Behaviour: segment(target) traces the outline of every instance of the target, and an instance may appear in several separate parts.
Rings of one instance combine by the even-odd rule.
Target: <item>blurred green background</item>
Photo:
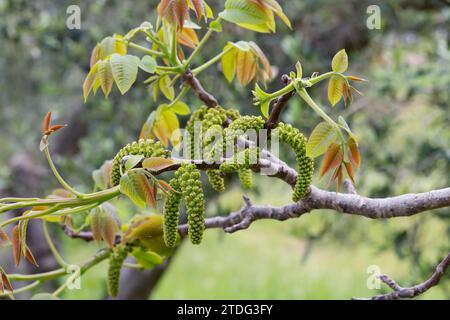
[[[328,71],[332,55],[343,47],[348,51],[351,73],[370,80],[357,88],[363,92],[349,108],[341,104],[330,110],[324,85],[314,89],[310,94],[334,116],[343,115],[360,139],[362,166],[357,175],[357,192],[372,197],[383,197],[412,192],[421,192],[450,186],[450,5],[446,0],[424,1],[399,0],[385,1],[279,0],[294,26],[292,31],[279,23],[276,34],[257,34],[224,23],[224,33],[214,36],[196,62],[210,58],[228,41],[253,40],[261,46],[271,62],[279,70],[277,78],[268,86],[272,92],[281,86],[280,75],[291,71],[297,59],[302,62],[305,74]],[[57,164],[66,178],[80,189],[88,191],[92,188],[91,172],[113,156],[121,146],[136,139],[148,113],[157,106],[146,87],[139,83],[123,98],[115,89],[108,100],[100,94],[83,104],[82,83],[89,69],[90,51],[98,41],[114,33],[123,34],[140,23],[154,18],[157,1],[144,0],[128,1],[103,0],[93,1],[0,0],[0,127],[0,194],[45,195],[57,186],[39,150],[41,119],[50,108],[58,121],[70,126],[55,137],[54,151]],[[297,220],[257,222],[248,230],[228,236],[217,230],[208,231],[202,246],[184,243],[150,297],[157,299],[187,298],[280,299],[347,299],[353,296],[370,296],[387,290],[368,290],[368,266],[375,265],[405,286],[423,281],[450,247],[450,217],[448,208],[407,218],[379,221],[343,215],[330,211],[316,211]],[[243,114],[255,114],[259,111],[251,105],[251,87],[243,88],[237,83],[227,84],[218,68],[212,68],[201,77],[207,89],[215,94],[224,106],[238,107]],[[290,202],[290,191],[283,183],[264,177],[256,177],[254,190],[248,193],[255,203],[281,205]],[[67,291],[64,298],[100,299],[105,297],[105,262],[86,274],[82,281],[82,290]],[[218,197],[209,191],[208,215],[226,214],[240,208],[242,192],[238,184],[230,180],[226,192]],[[307,135],[320,120],[299,98],[293,98],[282,119],[295,124]],[[95,245],[68,239],[59,232],[62,251],[71,262],[81,261],[99,248]],[[81,30],[66,29],[67,7],[73,3],[81,7]],[[375,3],[381,8],[381,30],[370,30],[366,27],[367,7]],[[450,283],[448,274],[441,284],[420,298],[450,299]],[[123,218],[138,211],[124,203],[121,212]],[[201,104],[192,96],[185,99],[193,109]],[[327,189],[327,179],[316,179],[314,184]],[[217,13],[222,1],[208,1]],[[282,156],[292,162],[290,153]],[[3,252],[2,259],[10,253]]]

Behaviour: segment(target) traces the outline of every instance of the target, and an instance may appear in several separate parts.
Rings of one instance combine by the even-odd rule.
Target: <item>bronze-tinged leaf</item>
[[[157,203],[156,198],[157,192],[157,188],[156,184],[152,181],[149,181],[144,175],[141,180],[143,189],[145,194],[147,204],[152,208],[156,208]]]
[[[14,291],[12,286],[6,274],[2,271],[0,271],[0,292],[2,292],[2,289],[6,287],[10,292],[12,292]]]
[[[43,120],[42,128],[43,134],[47,134],[45,133],[49,130],[51,118],[51,111],[49,111],[46,115]]]
[[[353,168],[353,164],[349,162],[344,162],[345,167],[348,175],[352,181],[354,183],[355,183],[354,172]]]
[[[360,154],[357,142],[356,141],[353,137],[352,138],[351,136],[347,142],[349,153],[349,157],[352,164],[353,164],[359,168],[360,166]]]
[[[347,83],[344,82],[343,87],[343,97],[345,106],[347,106],[347,99],[350,103],[351,104],[353,99],[352,97],[352,94],[347,84]]]
[[[118,229],[117,223],[116,223],[115,219],[111,216],[105,216],[104,220],[102,222],[101,235],[102,237],[108,245],[109,247],[113,247],[115,244],[116,233]]]
[[[117,217],[115,207],[106,202],[101,205],[93,210],[90,215],[90,220],[91,228],[93,235],[94,239],[98,242],[103,240],[111,247],[115,246],[116,233],[119,229],[120,220]]]
[[[335,170],[331,178],[330,177],[329,185],[331,185],[334,181],[338,180],[337,189],[337,191],[339,191],[341,187],[342,181],[342,164],[335,169]]]
[[[4,242],[8,243],[10,241],[8,236],[6,232],[1,228],[0,229],[0,245]]]
[[[346,77],[348,78],[346,79],[359,82],[364,82],[368,81],[368,80],[355,76],[350,76],[352,75]]]
[[[188,17],[189,9],[188,4],[186,0],[172,0],[173,5],[172,6],[173,13],[177,23],[177,26],[181,29],[183,29],[184,23],[184,22]]]
[[[93,49],[91,53],[90,64],[90,68],[91,68],[95,65],[98,60],[98,53],[99,49],[99,45],[97,42],[97,44]]]
[[[22,254],[21,242],[19,238],[19,226],[17,225],[13,227],[12,234],[13,255],[15,261],[16,267],[18,267],[20,263]]]
[[[179,29],[183,29],[184,22],[189,16],[189,6],[187,0],[162,0],[158,6],[158,13],[161,18],[165,18],[169,23],[176,23]]]
[[[190,0],[191,4],[193,5],[196,16],[199,21],[202,17],[202,16],[206,15],[205,8],[203,0]]]
[[[150,157],[152,158],[147,158],[143,161],[142,166],[144,168],[154,172],[159,171],[171,166],[175,163],[175,161],[171,159],[160,157]]]
[[[338,177],[337,191],[340,192],[342,184],[343,179],[342,166],[340,166],[339,169],[337,179]]]
[[[39,266],[34,256],[31,251],[28,247],[27,245],[25,248],[25,255],[26,259],[36,267],[40,267]]]
[[[53,125],[49,130],[49,132],[53,133],[67,126],[68,125]]]
[[[268,59],[264,53],[257,44],[251,41],[250,40],[249,44],[255,56],[257,57],[258,67],[259,68],[258,72],[262,81],[264,82],[267,80],[271,80],[273,76],[272,73],[272,69],[270,63]]]
[[[340,165],[342,162],[344,157],[343,156],[343,152],[340,145],[336,143],[332,143],[334,144],[331,144],[324,156],[321,167],[320,172],[320,177],[323,177],[328,171],[333,169]]]
[[[185,27],[182,30],[177,33],[177,42],[181,44],[191,48],[195,48],[198,45],[199,41],[198,37],[194,29]]]
[[[102,240],[101,229],[101,219],[102,211],[100,207],[98,207],[91,211],[90,216],[90,225],[93,237],[95,241],[99,242]]]
[[[165,181],[160,179],[161,180],[158,180],[160,187],[166,191],[174,192],[178,193],[180,192],[176,190]]]
[[[161,0],[161,1],[158,6],[158,13],[161,18],[164,17],[167,11],[172,0]]]
[[[238,50],[236,57],[236,73],[239,80],[242,85],[245,86],[254,78],[256,74],[257,64],[253,52],[247,51]]]

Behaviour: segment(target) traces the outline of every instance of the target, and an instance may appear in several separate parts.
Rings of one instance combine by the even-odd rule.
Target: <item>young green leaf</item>
[[[151,269],[158,265],[162,264],[163,260],[160,255],[152,251],[147,251],[141,248],[134,248],[131,254],[138,264],[142,266],[144,268]]]
[[[215,32],[222,32],[222,26],[220,22],[220,21],[215,20],[210,23],[209,28]]]
[[[172,82],[169,76],[167,75],[160,77],[159,82],[159,89],[168,100],[173,100],[175,96],[175,91],[173,87]]]
[[[221,59],[222,71],[224,75],[228,82],[230,82],[234,79],[236,71],[236,54],[237,50],[233,48],[233,44],[229,43],[223,48],[223,51],[229,50],[228,52],[223,55]]]
[[[120,188],[121,192],[129,197],[136,205],[140,207],[145,208],[147,203],[153,207],[156,205],[156,197],[155,188],[154,184],[150,182],[145,174],[142,170],[133,169],[128,171],[125,175],[123,175],[120,181]]]
[[[137,77],[138,67],[140,61],[138,57],[130,55],[125,55],[123,56],[119,54],[113,54],[110,59],[111,66],[114,79],[118,88],[122,95],[126,93],[131,87],[136,80]]]
[[[244,28],[263,33],[274,32],[276,28],[274,14],[276,14],[290,29],[291,27],[290,21],[285,14],[284,14],[280,5],[274,0],[227,0],[225,3],[225,10],[219,14],[221,18],[229,22],[234,23]]]
[[[302,77],[303,72],[302,70],[302,66],[300,62],[298,61],[295,66],[296,68],[296,73],[297,71],[296,77],[299,79],[303,78]]]
[[[98,65],[98,63],[96,63],[91,69],[87,76],[86,76],[85,80],[83,84],[83,94],[84,102],[86,102],[90,92],[93,89],[94,83],[97,77]]]
[[[144,56],[143,56],[139,63],[139,68],[148,73],[153,73],[156,71],[157,63],[155,58],[151,56],[147,55],[146,55]]]
[[[308,141],[306,145],[306,154],[308,157],[315,158],[321,155],[326,152],[331,144],[336,140],[337,136],[336,130],[333,126],[326,122],[321,122],[314,128]]]
[[[333,57],[332,62],[332,70],[336,72],[342,73],[346,71],[348,67],[348,57],[346,52],[345,49],[342,49]]]
[[[329,81],[328,88],[328,98],[332,106],[335,106],[341,99],[343,95],[343,91],[344,81],[341,76],[332,76]]]
[[[131,155],[127,156],[127,159],[124,166],[127,171],[135,167],[144,157],[143,155]]]
[[[142,164],[142,167],[151,171],[158,171],[166,168],[172,166],[175,162],[174,160],[166,158],[158,157],[152,157],[144,160]]]
[[[191,111],[188,105],[185,103],[181,101],[178,101],[178,102],[172,105],[171,104],[170,110],[171,110],[177,114],[180,115],[187,115],[191,113]]]
[[[98,70],[97,75],[100,82],[100,85],[105,96],[105,97],[109,97],[108,96],[111,91],[114,81],[111,65],[109,60],[102,60],[98,62]]]

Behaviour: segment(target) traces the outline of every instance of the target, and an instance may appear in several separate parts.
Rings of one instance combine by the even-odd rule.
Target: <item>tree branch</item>
[[[217,106],[219,104],[218,103],[215,97],[204,89],[200,82],[193,74],[189,69],[182,77],[182,80],[190,86],[194,91],[199,99],[204,102],[206,106],[213,108]]]
[[[413,298],[418,296],[422,294],[438,284],[444,275],[446,271],[450,265],[450,251],[445,258],[440,262],[436,268],[434,273],[425,281],[421,283],[411,287],[404,288],[400,286],[392,279],[386,275],[380,275],[380,280],[390,287],[394,292],[375,296],[367,299],[363,298],[353,298],[356,300],[394,300],[406,298]]]
[[[255,220],[268,219],[283,221],[292,218],[296,218],[315,209],[328,209],[337,211],[342,213],[356,215],[368,218],[375,219],[394,218],[398,217],[409,216],[433,209],[450,206],[450,188],[446,188],[423,193],[402,195],[395,197],[380,199],[369,198],[354,194],[347,194],[325,191],[311,185],[309,194],[299,202],[279,207],[267,206],[260,206],[252,205],[248,199],[245,199],[245,204],[240,210],[225,217],[213,217],[205,220],[205,228],[221,228],[226,232],[231,233],[248,228]],[[187,231],[187,226],[183,225],[178,229],[183,236]]]
[[[270,132],[270,131],[276,127],[279,121],[281,114],[282,111],[287,104],[290,99],[295,95],[296,91],[294,90],[287,93],[278,98],[274,103],[272,107],[272,110],[266,124],[266,128],[268,129],[268,136]],[[282,77],[282,81],[286,87],[292,80],[285,73]]]

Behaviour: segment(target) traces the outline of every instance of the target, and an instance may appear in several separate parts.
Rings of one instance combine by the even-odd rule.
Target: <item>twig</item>
[[[346,214],[351,214],[373,219],[395,218],[398,217],[409,216],[433,209],[450,206],[450,188],[442,189],[424,193],[414,194],[407,194],[395,197],[382,199],[375,199],[363,197],[358,195],[330,192],[311,186],[310,193],[299,202],[279,207],[252,205],[248,200],[240,210],[225,217],[220,216],[205,219],[205,228],[221,228],[226,232],[231,233],[248,228],[255,220],[268,219],[282,221],[293,218],[297,218],[316,209],[331,209]],[[187,230],[187,225],[183,225],[178,229],[183,236]]]
[[[389,286],[393,291],[389,293],[375,296],[367,299],[370,300],[394,300],[406,298],[413,298],[418,296],[422,294],[438,284],[444,275],[446,270],[450,267],[450,251],[447,255],[437,266],[434,273],[425,281],[421,283],[411,287],[404,288],[400,286],[392,279],[386,275],[380,276],[380,280]],[[364,298],[353,298],[356,300],[367,300]]]
[[[293,90],[278,98],[274,103],[272,107],[272,110],[266,124],[266,128],[268,129],[268,136],[270,132],[270,131],[276,127],[280,119],[281,113],[284,108],[287,104],[290,99],[295,95],[295,90]],[[285,86],[289,84],[292,80],[285,74],[284,74],[281,79]]]
[[[182,77],[182,80],[190,86],[195,92],[198,98],[205,103],[205,105],[212,108],[217,106],[219,104],[218,103],[215,97],[211,94],[205,90],[199,81],[193,74],[189,69]]]
[[[357,192],[351,180],[349,179],[345,179],[343,183],[344,187],[344,188],[348,194],[357,194]]]

